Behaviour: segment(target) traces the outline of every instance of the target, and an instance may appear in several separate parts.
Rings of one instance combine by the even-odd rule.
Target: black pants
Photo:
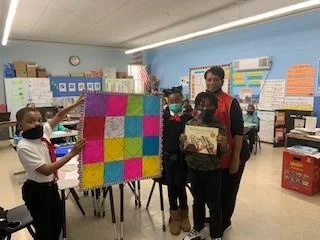
[[[251,153],[253,151],[253,147],[256,141],[257,129],[253,128],[251,128],[251,129],[247,131],[246,135],[248,136],[249,140],[249,149]]]
[[[186,186],[187,172],[187,168],[182,155],[178,154],[173,154],[169,155],[163,155],[164,165],[164,174],[168,189],[168,194],[170,209],[172,210],[176,210],[179,208],[184,210],[187,209],[187,199]],[[179,205],[178,203],[179,200]]]
[[[236,200],[242,176],[245,166],[245,162],[241,162],[238,173],[234,174],[229,174],[229,169],[223,169],[222,176],[222,186],[221,197],[222,217],[223,229],[225,229],[229,226],[231,225],[231,218],[233,214],[235,208]]]
[[[200,231],[204,228],[205,218],[205,203],[208,206],[210,215],[210,237],[215,238],[222,237],[223,233],[222,217],[221,206],[221,186],[222,170],[218,169],[213,171],[199,171],[191,169],[190,171],[191,175],[191,186],[194,199],[193,208],[193,216],[194,226],[195,230]]]
[[[58,240],[61,232],[62,226],[62,211],[60,198],[57,185],[50,186],[46,186],[27,180],[24,184],[22,188],[22,195],[24,200],[27,207],[30,212],[33,219],[33,225],[35,229],[35,240]]]

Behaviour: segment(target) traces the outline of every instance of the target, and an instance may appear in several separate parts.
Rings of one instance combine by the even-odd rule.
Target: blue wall
[[[266,56],[271,56],[273,61],[273,66],[269,74],[269,79],[284,78],[289,67],[295,64],[310,64],[317,68],[317,61],[320,57],[320,10],[307,13],[300,15],[283,18],[279,20],[265,23],[245,28],[195,40],[190,41],[172,46],[148,51],[146,54],[147,63],[151,65],[152,74],[156,75],[160,80],[160,87],[165,88],[179,84],[180,77],[188,75],[188,71],[190,67],[206,65],[231,63],[231,60],[255,57]],[[317,115],[320,116],[320,111]]]
[[[127,65],[131,60],[131,56],[125,55],[123,50],[99,47],[63,44],[32,42],[19,42],[9,42],[6,47],[0,47],[0,103],[5,102],[3,78],[3,65],[6,63],[19,60],[35,62],[44,67],[51,73],[60,73],[81,72],[101,69],[107,67],[115,67],[120,71],[127,71]],[[76,55],[80,57],[81,61],[80,65],[74,67],[69,64],[69,56]]]
[[[308,63],[316,67],[318,58],[320,58],[320,49],[319,45],[320,37],[320,11],[285,18],[275,21],[224,33],[218,35],[190,41],[172,46],[148,51],[146,54],[147,63],[151,65],[152,74],[156,75],[160,80],[160,87],[169,87],[173,85],[179,84],[180,76],[186,76],[190,67],[206,65],[230,63],[233,59],[238,59],[265,56],[271,56],[273,59],[273,67],[269,74],[269,78],[285,78],[286,71],[292,64]]]

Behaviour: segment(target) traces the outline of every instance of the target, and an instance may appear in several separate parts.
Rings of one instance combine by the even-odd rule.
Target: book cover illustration
[[[217,147],[218,143],[217,140],[219,132],[219,129],[217,128],[198,126],[186,125],[185,132],[187,138],[186,142],[187,141],[186,145],[191,145],[192,147],[188,146],[188,151],[196,152],[200,153],[213,155],[217,155]]]

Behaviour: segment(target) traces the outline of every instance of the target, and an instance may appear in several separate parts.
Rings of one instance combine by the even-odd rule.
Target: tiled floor
[[[224,240],[268,240],[272,239],[295,240],[315,240],[320,239],[320,194],[310,197],[280,188],[282,149],[274,149],[269,145],[264,144],[261,151],[247,163],[240,190],[235,214],[233,220],[233,227],[225,236]],[[134,199],[128,187],[125,188],[125,224],[124,239],[132,240],[153,239],[157,240],[182,239],[184,233],[177,237],[173,237],[167,232],[163,234],[158,192],[157,188],[148,212],[145,208],[147,198],[153,181],[145,180],[142,184],[142,209],[134,208]],[[92,201],[90,197],[84,197],[80,192],[81,202],[87,213],[86,217],[82,216],[72,198],[67,199],[67,219],[68,239],[77,240],[113,240],[113,231],[110,215],[108,211],[106,217],[100,219],[93,217],[92,206]],[[13,176],[13,172],[22,168],[17,158],[15,151],[9,147],[9,142],[0,142],[0,206],[10,208],[23,203],[20,190],[23,176]],[[27,232],[22,231],[13,235],[12,240],[27,240],[31,239]],[[117,216],[119,220],[119,187],[114,187]],[[168,204],[165,190],[166,221],[168,219]],[[189,201],[191,207],[192,200],[190,196]],[[106,209],[110,209],[108,203]]]

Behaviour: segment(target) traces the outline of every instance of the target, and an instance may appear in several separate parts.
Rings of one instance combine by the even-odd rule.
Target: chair
[[[257,131],[256,132],[255,139],[254,154],[255,155],[257,154],[258,146],[260,151],[261,151],[261,143],[260,138],[258,134],[260,130],[260,118],[258,117]]]
[[[21,230],[25,228],[26,228],[34,239],[35,235],[34,231],[32,227],[33,220],[26,206],[24,205],[22,205],[15,208],[8,210],[7,215],[7,220],[10,222],[19,222],[21,223],[19,227],[14,229],[5,231],[5,237],[4,239],[10,240],[12,234]]]
[[[163,189],[162,187],[163,185],[167,185],[167,183],[164,176],[159,178],[154,178],[153,180],[153,184],[150,192],[149,195],[146,207],[147,210],[148,208],[150,203],[154,190],[156,184],[158,183],[159,187],[160,202],[160,206],[162,217],[162,224],[163,232],[166,232],[166,227],[164,209],[163,193]],[[190,190],[191,193],[190,181],[188,178],[186,187]]]

